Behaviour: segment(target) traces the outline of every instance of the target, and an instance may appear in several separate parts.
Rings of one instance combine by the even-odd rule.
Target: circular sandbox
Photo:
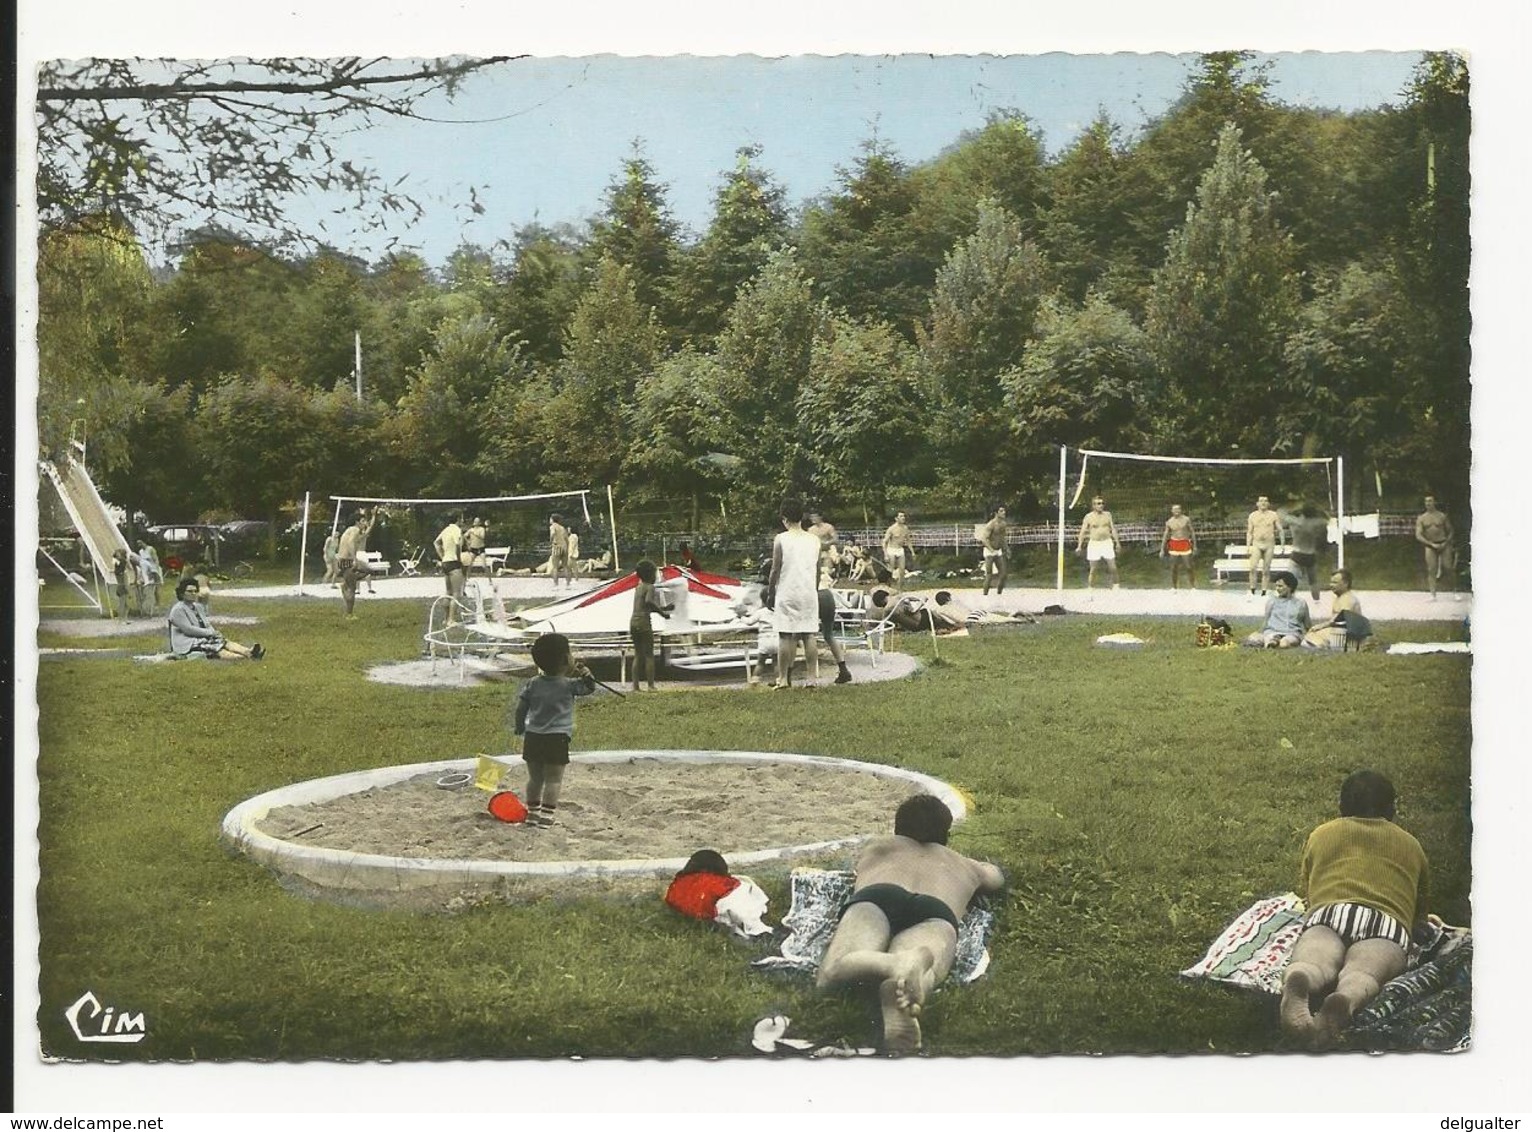
[[[922,791],[937,795],[960,820],[967,809],[956,789],[932,777],[895,767],[819,756],[737,751],[626,750],[576,754],[567,773],[557,829],[539,830],[499,822],[486,812],[487,794],[460,780],[475,770],[476,757],[380,768],[296,783],[253,797],[228,812],[221,826],[225,842],[283,876],[298,878],[322,892],[404,892],[429,886],[472,885],[523,879],[606,879],[668,875],[680,869],[692,851],[708,846],[722,851],[732,867],[747,867],[844,849],[891,830],[893,811],[901,799]],[[375,833],[390,813],[404,816],[410,831],[385,852]],[[506,786],[519,792],[526,776],[521,759],[505,755]],[[610,846],[635,844],[655,850],[611,855]],[[347,827],[367,834],[345,847]],[[539,859],[563,849],[568,859]]]

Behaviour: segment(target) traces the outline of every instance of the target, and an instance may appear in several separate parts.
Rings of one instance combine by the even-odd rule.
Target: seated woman
[[[1306,601],[1294,594],[1297,584],[1295,576],[1286,570],[1274,574],[1273,583],[1277,595],[1268,601],[1265,612],[1265,622],[1261,629],[1250,635],[1245,641],[1246,647],[1287,648],[1300,645],[1310,626],[1310,613]]]
[[[177,603],[171,608],[168,620],[171,653],[178,658],[201,656],[218,659],[242,659],[261,660],[266,652],[259,643],[250,646],[228,641],[208,624],[203,608],[199,603],[200,587],[195,577],[181,579],[176,588]]]
[[[1378,994],[1382,985],[1405,971],[1413,931],[1423,928],[1427,917],[1428,863],[1422,847],[1412,835],[1395,825],[1395,789],[1387,777],[1367,769],[1350,774],[1340,790],[1340,817],[1317,827],[1309,836],[1302,853],[1298,891],[1310,909],[1284,974],[1280,1013],[1283,1032],[1320,1047],[1330,1045],[1356,1012]],[[1317,1017],[1310,1011],[1315,998],[1322,998]]]

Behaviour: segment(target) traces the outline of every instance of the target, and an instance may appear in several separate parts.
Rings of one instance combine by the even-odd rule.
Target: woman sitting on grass
[[[250,646],[228,641],[209,625],[199,602],[200,586],[195,576],[181,579],[176,588],[177,602],[170,611],[168,622],[171,652],[178,658],[201,656],[216,659],[240,659],[261,660],[266,652],[259,643]]]
[[[1246,647],[1269,648],[1287,648],[1299,646],[1310,626],[1311,618],[1307,603],[1300,597],[1295,596],[1297,581],[1291,572],[1281,571],[1274,576],[1273,581],[1276,595],[1268,601],[1265,612],[1265,621],[1261,629],[1250,635],[1245,641]]]
[[[1316,828],[1307,839],[1301,859],[1299,889],[1310,909],[1284,974],[1280,1016],[1284,1033],[1319,1047],[1329,1046],[1350,1022],[1354,1013],[1378,994],[1383,984],[1405,972],[1413,931],[1423,927],[1427,918],[1428,864],[1423,849],[1414,837],[1395,824],[1395,789],[1388,778],[1368,769],[1350,774],[1340,789],[1340,817]],[[1317,1017],[1311,1012],[1313,999],[1323,996]]]

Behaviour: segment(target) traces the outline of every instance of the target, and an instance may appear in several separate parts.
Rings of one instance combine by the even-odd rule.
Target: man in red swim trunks
[[[1194,579],[1193,557],[1196,549],[1196,538],[1192,520],[1184,514],[1181,504],[1173,504],[1163,533],[1160,554],[1162,558],[1169,557],[1171,588],[1178,589],[1178,576],[1183,570],[1186,575],[1188,588],[1195,588]]]
[[[999,867],[960,855],[946,846],[953,815],[943,801],[924,793],[905,800],[895,813],[895,836],[872,840],[858,861],[854,889],[821,963],[817,984],[822,990],[857,983],[876,983],[883,1017],[885,1049],[900,1054],[919,1050],[921,1043],[919,1016],[928,994],[947,975],[955,958],[960,920],[975,893],[1000,891],[1006,882]]]

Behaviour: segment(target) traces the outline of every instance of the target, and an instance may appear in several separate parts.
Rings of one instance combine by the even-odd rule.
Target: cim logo
[[[148,1036],[143,1013],[132,1014],[117,1011],[114,1007],[103,1005],[92,992],[88,991],[65,1010],[65,1016],[78,1041],[90,1043],[136,1043]]]

